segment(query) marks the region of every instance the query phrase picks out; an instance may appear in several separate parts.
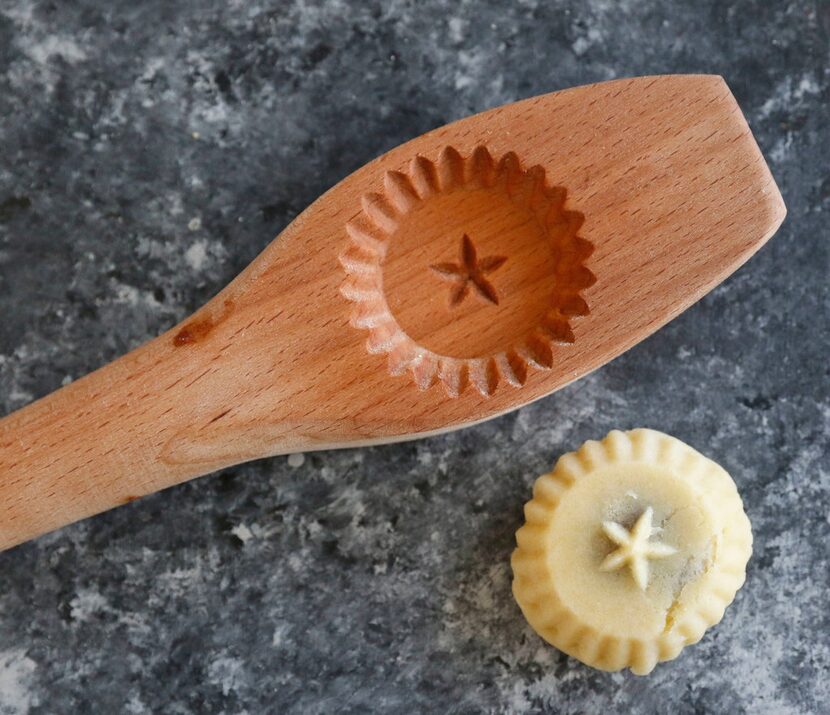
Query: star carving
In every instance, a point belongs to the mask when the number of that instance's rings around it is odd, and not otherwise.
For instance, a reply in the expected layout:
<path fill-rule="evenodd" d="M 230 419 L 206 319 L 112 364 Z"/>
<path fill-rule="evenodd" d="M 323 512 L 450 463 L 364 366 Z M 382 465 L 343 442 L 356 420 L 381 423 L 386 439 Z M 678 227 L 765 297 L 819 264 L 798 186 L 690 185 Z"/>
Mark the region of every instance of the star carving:
<path fill-rule="evenodd" d="M 653 559 L 663 559 L 678 552 L 674 547 L 657 541 L 648 541 L 656 531 L 653 527 L 653 509 L 649 506 L 638 519 L 630 531 L 618 523 L 610 521 L 603 522 L 602 527 L 607 537 L 619 547 L 605 558 L 599 569 L 603 571 L 613 571 L 627 565 L 635 582 L 643 592 L 647 588 L 649 577 L 648 560 Z"/>
<path fill-rule="evenodd" d="M 504 256 L 490 256 L 478 258 L 476 248 L 468 235 L 464 233 L 461 243 L 461 260 L 457 263 L 440 263 L 429 266 L 433 271 L 442 277 L 454 283 L 450 292 L 450 306 L 456 306 L 460 304 L 472 289 L 488 302 L 498 305 L 499 299 L 496 289 L 485 276 L 501 267 L 508 259 Z"/>

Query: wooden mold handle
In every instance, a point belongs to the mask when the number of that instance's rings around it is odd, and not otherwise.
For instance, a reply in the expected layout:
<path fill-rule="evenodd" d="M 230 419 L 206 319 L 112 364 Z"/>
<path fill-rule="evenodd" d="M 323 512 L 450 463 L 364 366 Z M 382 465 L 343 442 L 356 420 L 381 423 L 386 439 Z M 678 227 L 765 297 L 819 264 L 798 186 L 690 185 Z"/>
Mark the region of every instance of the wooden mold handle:
<path fill-rule="evenodd" d="M 182 360 L 168 334 L 0 420 L 0 551 L 52 530 L 225 465 L 169 462 L 163 458 L 164 446 L 200 414 L 210 400 L 197 380 L 205 367 L 198 362 Z"/>

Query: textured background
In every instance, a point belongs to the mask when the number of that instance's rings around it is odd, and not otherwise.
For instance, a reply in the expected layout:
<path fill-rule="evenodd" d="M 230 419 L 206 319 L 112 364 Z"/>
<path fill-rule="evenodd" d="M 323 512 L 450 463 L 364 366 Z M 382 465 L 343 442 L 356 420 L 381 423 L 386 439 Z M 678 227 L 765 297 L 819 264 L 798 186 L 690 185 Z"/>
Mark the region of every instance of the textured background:
<path fill-rule="evenodd" d="M 830 207 L 830 152 L 827 129 L 830 5 L 819 2 L 523 2 L 170 2 L 163 0 L 58 3 L 0 0 L 0 404 L 9 412 L 110 360 L 177 322 L 230 280 L 310 201 L 364 162 L 429 128 L 505 102 L 594 80 L 661 72 L 723 73 L 745 111 L 786 198 L 790 214 L 778 236 L 735 276 L 659 333 L 595 374 L 530 407 L 473 429 L 409 444 L 260 461 L 170 490 L 0 555 L 0 715 L 36 713 L 627 712 L 815 713 L 828 711 L 830 540 L 830 354 L 827 211 Z M 675 662 L 662 665 L 647 679 L 594 672 L 543 644 L 525 624 L 510 594 L 508 558 L 532 480 L 562 452 L 612 429 L 644 425 L 664 429 L 721 461 L 735 477 L 755 528 L 756 546 L 746 584 L 722 624 Z"/>

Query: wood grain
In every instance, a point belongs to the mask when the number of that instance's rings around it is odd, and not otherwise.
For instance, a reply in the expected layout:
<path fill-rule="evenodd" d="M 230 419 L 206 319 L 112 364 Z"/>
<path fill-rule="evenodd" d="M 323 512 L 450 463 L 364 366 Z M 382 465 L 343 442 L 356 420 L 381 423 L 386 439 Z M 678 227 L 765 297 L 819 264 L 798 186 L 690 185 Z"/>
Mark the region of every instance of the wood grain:
<path fill-rule="evenodd" d="M 135 498 L 234 463 L 274 454 L 408 439 L 468 425 L 511 410 L 558 389 L 620 354 L 684 310 L 746 261 L 775 231 L 786 214 L 782 199 L 735 100 L 721 78 L 713 76 L 661 76 L 603 83 L 525 100 L 447 125 L 394 149 L 351 175 L 310 206 L 232 283 L 187 321 L 133 352 L 0 421 L 0 549 Z"/>

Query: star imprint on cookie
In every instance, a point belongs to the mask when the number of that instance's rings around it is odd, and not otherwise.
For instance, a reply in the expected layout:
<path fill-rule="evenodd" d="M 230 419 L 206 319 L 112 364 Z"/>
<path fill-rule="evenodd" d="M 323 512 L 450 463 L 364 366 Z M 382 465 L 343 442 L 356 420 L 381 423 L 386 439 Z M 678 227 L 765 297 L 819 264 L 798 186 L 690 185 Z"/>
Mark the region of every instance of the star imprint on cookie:
<path fill-rule="evenodd" d="M 625 565 L 629 566 L 632 577 L 641 590 L 645 590 L 648 584 L 649 574 L 648 559 L 661 559 L 675 554 L 678 550 L 664 543 L 648 541 L 654 532 L 652 524 L 653 518 L 653 509 L 649 506 L 638 519 L 630 531 L 618 523 L 610 521 L 603 522 L 602 527 L 607 537 L 620 547 L 604 558 L 599 570 L 606 571 L 617 570 Z"/>

